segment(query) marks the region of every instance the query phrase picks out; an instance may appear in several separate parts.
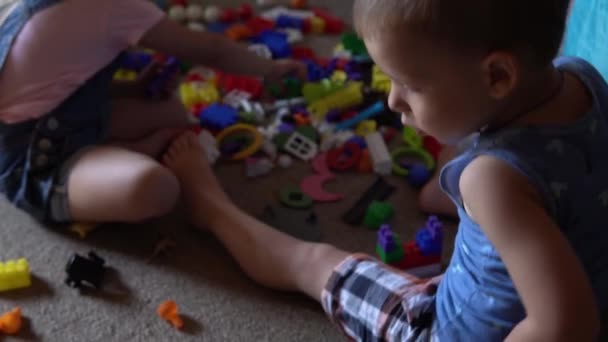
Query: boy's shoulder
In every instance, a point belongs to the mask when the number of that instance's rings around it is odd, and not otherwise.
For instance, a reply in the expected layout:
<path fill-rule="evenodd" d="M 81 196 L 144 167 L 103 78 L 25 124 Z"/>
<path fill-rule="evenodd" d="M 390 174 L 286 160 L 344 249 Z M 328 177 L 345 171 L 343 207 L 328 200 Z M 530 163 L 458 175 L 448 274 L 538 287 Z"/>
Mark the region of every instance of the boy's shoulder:
<path fill-rule="evenodd" d="M 600 101 L 595 104 L 598 104 L 604 107 L 601 109 L 608 109 L 608 85 L 607 81 L 594 65 L 582 58 L 570 56 L 560 56 L 554 60 L 553 64 L 557 69 L 574 74 L 583 82 L 596 101 Z"/>

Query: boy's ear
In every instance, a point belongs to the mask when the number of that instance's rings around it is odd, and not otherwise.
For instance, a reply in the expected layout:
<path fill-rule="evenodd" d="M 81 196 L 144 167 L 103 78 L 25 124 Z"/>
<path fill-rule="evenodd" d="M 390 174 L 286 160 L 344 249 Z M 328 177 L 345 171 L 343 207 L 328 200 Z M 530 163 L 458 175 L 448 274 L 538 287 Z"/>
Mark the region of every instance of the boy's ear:
<path fill-rule="evenodd" d="M 519 80 L 519 64 L 515 57 L 510 53 L 498 51 L 499 52 L 494 52 L 485 57 L 482 62 L 482 71 L 489 96 L 497 100 L 505 99 L 513 90 L 516 86 Z"/>

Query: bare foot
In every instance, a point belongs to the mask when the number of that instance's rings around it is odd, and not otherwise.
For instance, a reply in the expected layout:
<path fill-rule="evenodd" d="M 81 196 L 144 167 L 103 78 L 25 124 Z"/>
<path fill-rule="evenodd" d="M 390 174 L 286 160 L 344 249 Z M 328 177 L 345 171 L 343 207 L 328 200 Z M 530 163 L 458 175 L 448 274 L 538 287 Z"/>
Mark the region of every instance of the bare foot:
<path fill-rule="evenodd" d="M 204 149 L 200 144 L 195 134 L 191 132 L 185 132 L 174 140 L 162 159 L 163 164 L 173 172 L 177 177 L 181 185 L 182 197 L 189 213 L 197 226 L 201 223 L 209 225 L 219 216 L 221 216 L 221 210 L 226 207 L 232 205 L 228 197 L 223 191 L 208 162 Z"/>

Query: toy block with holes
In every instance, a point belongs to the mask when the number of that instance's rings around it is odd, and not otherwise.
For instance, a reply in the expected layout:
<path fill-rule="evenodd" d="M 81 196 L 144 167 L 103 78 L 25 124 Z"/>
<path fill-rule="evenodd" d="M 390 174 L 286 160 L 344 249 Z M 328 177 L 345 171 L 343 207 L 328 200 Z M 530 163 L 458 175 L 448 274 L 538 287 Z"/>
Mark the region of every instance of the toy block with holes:
<path fill-rule="evenodd" d="M 391 229 L 390 225 L 385 224 L 380 227 L 378 234 L 378 238 L 376 246 L 376 251 L 378 255 L 382 261 L 388 264 L 392 264 L 401 262 L 404 257 L 404 251 L 398 237 Z"/>
<path fill-rule="evenodd" d="M 403 246 L 404 252 L 404 258 L 400 261 L 395 263 L 391 263 L 391 265 L 404 270 L 418 277 L 431 277 L 441 273 L 441 255 L 443 238 L 442 229 L 442 224 L 436 216 L 430 216 L 425 225 L 417 232 L 415 240 L 406 242 Z"/>
<path fill-rule="evenodd" d="M 0 262 L 0 291 L 6 291 L 20 288 L 29 287 L 31 284 L 30 272 L 29 265 L 26 259 L 22 258 L 17 260 L 9 260 L 5 262 Z"/>

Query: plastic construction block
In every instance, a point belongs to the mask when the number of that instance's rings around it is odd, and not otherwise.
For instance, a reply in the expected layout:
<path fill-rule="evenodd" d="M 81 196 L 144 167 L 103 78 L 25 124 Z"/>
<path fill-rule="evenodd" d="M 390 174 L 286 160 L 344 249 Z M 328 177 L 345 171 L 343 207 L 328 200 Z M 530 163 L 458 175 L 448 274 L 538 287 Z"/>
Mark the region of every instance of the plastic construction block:
<path fill-rule="evenodd" d="M 364 43 L 356 34 L 350 33 L 343 33 L 341 39 L 343 47 L 347 50 L 351 52 L 354 56 L 358 56 L 363 55 L 368 56 L 367 48 Z"/>
<path fill-rule="evenodd" d="M 257 36 L 258 35 L 265 31 L 274 29 L 276 24 L 272 21 L 261 17 L 254 17 L 245 22 L 245 23 L 250 29 L 253 33 L 253 34 Z"/>
<path fill-rule="evenodd" d="M 318 146 L 316 142 L 310 139 L 306 136 L 302 134 L 295 130 L 290 136 L 283 147 L 284 150 L 288 152 L 294 156 L 306 161 L 313 159 L 317 155 L 318 151 Z"/>
<path fill-rule="evenodd" d="M 69 286 L 75 288 L 82 288 L 84 284 L 96 289 L 100 289 L 104 278 L 106 269 L 105 266 L 105 261 L 95 253 L 91 251 L 88 254 L 88 258 L 75 254 L 70 258 L 66 266 L 67 277 L 65 283 Z"/>
<path fill-rule="evenodd" d="M 16 307 L 11 310 L 0 315 L 0 332 L 8 335 L 12 335 L 17 334 L 20 330 L 22 326 L 22 316 L 20 307 Z"/>
<path fill-rule="evenodd" d="M 312 82 L 316 82 L 330 77 L 331 76 L 331 72 L 327 70 L 312 60 L 305 60 L 304 63 L 306 64 L 307 68 L 307 72 L 308 80 Z"/>
<path fill-rule="evenodd" d="M 254 99 L 260 96 L 263 90 L 263 86 L 260 80 L 256 78 L 252 77 L 232 75 L 228 74 L 223 74 L 219 79 L 219 83 L 222 89 L 225 93 L 229 93 L 234 90 L 240 90 L 251 94 L 251 98 Z"/>
<path fill-rule="evenodd" d="M 121 56 L 120 61 L 121 68 L 138 72 L 141 72 L 145 67 L 149 65 L 152 61 L 153 56 L 149 53 L 141 51 L 131 51 L 126 53 Z"/>
<path fill-rule="evenodd" d="M 316 17 L 320 18 L 325 22 L 324 32 L 330 34 L 338 34 L 342 32 L 344 28 L 344 22 L 340 19 L 330 14 L 324 10 L 320 9 L 314 9 L 313 11 Z"/>
<path fill-rule="evenodd" d="M 258 37 L 254 38 L 254 42 L 263 44 L 267 46 L 272 53 L 274 59 L 285 58 L 290 56 L 292 52 L 287 37 L 285 33 L 269 30 L 262 32 Z"/>
<path fill-rule="evenodd" d="M 418 231 L 416 235 L 416 243 L 420 250 L 422 255 L 428 256 L 429 255 L 441 255 L 443 239 L 442 224 L 436 216 L 430 216 L 427 220 L 425 226 Z"/>
<path fill-rule="evenodd" d="M 297 186 L 289 186 L 281 190 L 280 195 L 280 199 L 281 203 L 287 207 L 295 209 L 307 209 L 313 206 L 313 200 L 307 195 Z"/>
<path fill-rule="evenodd" d="M 360 105 L 363 101 L 363 95 L 362 90 L 363 84 L 360 82 L 352 82 L 342 89 L 314 102 L 309 105 L 308 110 L 310 113 L 318 119 L 323 119 L 328 112 L 332 109 L 345 110 Z"/>
<path fill-rule="evenodd" d="M 402 246 L 397 235 L 393 233 L 389 225 L 382 225 L 378 233 L 378 239 L 376 247 L 376 251 L 381 260 L 386 263 L 391 264 L 401 262 L 403 259 L 405 254 Z"/>
<path fill-rule="evenodd" d="M 338 91 L 344 87 L 328 79 L 324 79 L 318 82 L 309 82 L 304 84 L 302 88 L 302 94 L 306 100 L 310 103 L 329 95 L 334 92 Z"/>
<path fill-rule="evenodd" d="M 179 329 L 183 328 L 184 323 L 182 319 L 179 314 L 179 308 L 176 303 L 172 300 L 167 300 L 162 302 L 157 309 L 157 315 L 171 324 L 174 328 Z"/>
<path fill-rule="evenodd" d="M 146 89 L 146 95 L 150 97 L 155 97 L 168 95 L 168 85 L 172 78 L 179 72 L 180 68 L 180 64 L 176 57 L 168 57 L 164 62 L 161 68 L 159 73 L 148 85 Z"/>
<path fill-rule="evenodd" d="M 394 207 L 390 203 L 384 202 L 375 201 L 370 204 L 367 210 L 363 222 L 366 227 L 373 229 L 378 229 L 390 219 L 394 213 Z"/>
<path fill-rule="evenodd" d="M 377 65 L 374 65 L 372 69 L 372 73 L 371 88 L 376 91 L 382 92 L 388 94 L 391 89 L 391 82 L 387 75 L 382 72 Z"/>
<path fill-rule="evenodd" d="M 237 123 L 239 118 L 237 110 L 227 105 L 219 104 L 213 104 L 204 109 L 201 113 L 199 117 L 201 126 L 213 130 L 222 130 L 227 128 Z"/>
<path fill-rule="evenodd" d="M 375 181 L 358 200 L 342 217 L 345 222 L 354 226 L 359 225 L 364 219 L 367 209 L 373 201 L 380 201 L 387 198 L 395 191 L 395 187 L 387 183 L 382 177 L 378 177 Z"/>
<path fill-rule="evenodd" d="M 287 15 L 283 14 L 278 17 L 275 22 L 277 27 L 282 28 L 293 28 L 302 31 L 304 26 L 304 19 Z"/>
<path fill-rule="evenodd" d="M 31 281 L 29 265 L 26 259 L 22 258 L 15 260 L 9 260 L 4 263 L 0 262 L 0 292 L 21 288 L 28 287 L 31 285 Z"/>
<path fill-rule="evenodd" d="M 401 269 L 407 270 L 408 269 L 436 264 L 440 265 L 441 261 L 441 255 L 423 255 L 420 250 L 415 241 L 411 241 L 404 243 L 403 247 L 405 254 L 405 256 L 401 262 L 393 264 L 392 265 Z"/>
<path fill-rule="evenodd" d="M 386 175 L 390 174 L 393 169 L 393 159 L 390 154 L 388 150 L 387 146 L 380 132 L 375 132 L 371 134 L 368 134 L 365 138 L 368 148 L 372 162 L 374 171 L 381 175 Z"/>
<path fill-rule="evenodd" d="M 352 118 L 342 122 L 337 125 L 336 128 L 338 130 L 349 129 L 364 121 L 374 117 L 375 116 L 384 112 L 386 108 L 384 101 L 379 101 L 362 111 Z"/>
<path fill-rule="evenodd" d="M 314 211 L 308 210 L 302 210 L 279 207 L 266 206 L 260 218 L 263 222 L 276 229 L 294 237 L 303 240 L 313 242 L 318 242 L 322 240 L 322 233 L 318 223 L 318 218 Z"/>
<path fill-rule="evenodd" d="M 330 169 L 334 171 L 340 172 L 344 172 L 355 168 L 358 164 L 361 158 L 362 154 L 362 149 L 358 144 L 354 143 L 346 143 L 344 146 L 331 149 L 327 153 L 327 163 Z"/>

